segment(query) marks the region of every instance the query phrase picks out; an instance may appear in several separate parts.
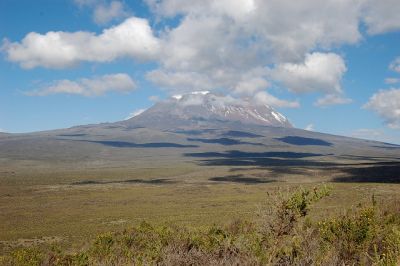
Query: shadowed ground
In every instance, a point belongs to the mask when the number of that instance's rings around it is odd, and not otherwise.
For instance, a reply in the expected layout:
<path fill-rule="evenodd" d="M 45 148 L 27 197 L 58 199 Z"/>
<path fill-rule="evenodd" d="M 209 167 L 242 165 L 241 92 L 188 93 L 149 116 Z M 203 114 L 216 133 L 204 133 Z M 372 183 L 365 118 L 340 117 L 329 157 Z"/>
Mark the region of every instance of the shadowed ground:
<path fill-rule="evenodd" d="M 248 184 L 253 184 L 268 183 L 275 182 L 275 180 L 268 180 L 263 178 L 247 177 L 246 177 L 242 175 L 231 175 L 233 176 L 214 177 L 209 179 L 210 181 L 227 182 L 239 183 Z"/>
<path fill-rule="evenodd" d="M 369 182 L 378 183 L 400 183 L 400 164 L 390 164 L 388 165 L 381 165 L 365 167 L 347 168 L 342 170 L 345 174 L 345 176 L 340 177 L 336 177 L 331 181 L 338 182 L 352 182 L 350 183 L 358 182 L 365 183 Z"/>
<path fill-rule="evenodd" d="M 370 200 L 372 194 L 381 199 L 390 200 L 400 196 L 399 163 L 400 154 L 397 146 L 387 144 L 328 135 L 294 129 L 232 125 L 221 125 L 215 124 L 190 128 L 159 129 L 109 124 L 79 127 L 62 130 L 29 134 L 2 134 L 0 140 L 0 253 L 6 252 L 10 245 L 54 239 L 68 246 L 72 243 L 84 244 L 89 237 L 102 232 L 113 231 L 139 224 L 144 220 L 157 224 L 187 225 L 191 227 L 221 224 L 237 217 L 255 215 L 258 205 L 266 200 L 266 194 L 302 186 L 311 188 L 322 183 L 329 183 L 333 188 L 333 196 L 326 199 L 313 210 L 316 216 L 324 217 L 356 203 Z"/>
<path fill-rule="evenodd" d="M 305 145 L 322 146 L 332 146 L 333 144 L 329 142 L 319 139 L 312 138 L 308 138 L 295 136 L 286 136 L 288 137 L 278 138 L 276 139 L 283 142 L 294 145 L 307 146 Z"/>

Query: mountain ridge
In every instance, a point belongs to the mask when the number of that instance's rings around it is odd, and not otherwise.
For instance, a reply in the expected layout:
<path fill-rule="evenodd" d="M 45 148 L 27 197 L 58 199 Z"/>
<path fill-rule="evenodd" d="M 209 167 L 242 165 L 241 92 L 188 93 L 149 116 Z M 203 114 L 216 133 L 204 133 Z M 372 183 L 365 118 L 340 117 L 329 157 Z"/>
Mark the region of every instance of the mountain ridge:
<path fill-rule="evenodd" d="M 213 166 L 280 167 L 298 166 L 317 167 L 353 164 L 355 160 L 371 163 L 400 160 L 400 148 L 386 143 L 333 135 L 294 128 L 284 116 L 268 106 L 262 105 L 254 105 L 247 99 L 235 99 L 229 96 L 214 95 L 208 92 L 197 92 L 184 95 L 176 95 L 164 101 L 161 101 L 141 114 L 127 120 L 109 123 L 76 126 L 71 128 L 21 134 L 0 134 L 0 164 L 12 162 L 24 168 L 27 162 L 60 164 L 68 168 L 72 166 L 85 168 L 94 165 L 101 167 L 112 165 L 135 167 L 154 167 L 163 163 L 169 164 L 182 163 Z M 259 110 L 260 119 L 254 110 Z M 303 154 L 313 155 L 308 157 Z"/>
<path fill-rule="evenodd" d="M 277 127 L 294 128 L 286 117 L 266 104 L 260 104 L 244 99 L 236 99 L 230 96 L 217 95 L 207 91 L 197 91 L 191 93 L 180 95 L 175 95 L 166 100 L 157 103 L 137 116 L 121 122 L 120 124 L 152 126 L 157 123 L 165 127 L 194 126 L 204 124 L 203 122 L 237 122 L 243 124 L 267 126 Z"/>

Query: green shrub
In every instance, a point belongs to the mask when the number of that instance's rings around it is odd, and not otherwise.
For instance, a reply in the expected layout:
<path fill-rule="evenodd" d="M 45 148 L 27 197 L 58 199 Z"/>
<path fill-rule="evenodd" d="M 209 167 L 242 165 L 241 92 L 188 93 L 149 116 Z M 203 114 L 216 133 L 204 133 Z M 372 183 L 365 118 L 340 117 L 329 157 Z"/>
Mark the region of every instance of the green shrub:
<path fill-rule="evenodd" d="M 100 234 L 94 239 L 89 248 L 73 253 L 67 253 L 56 247 L 47 252 L 43 252 L 36 248 L 28 248 L 15 250 L 8 256 L 0 258 L 0 265 L 77 265 L 81 266 L 92 265 L 398 265 L 400 256 L 400 204 L 379 204 L 373 195 L 371 206 L 361 206 L 342 215 L 330 217 L 316 223 L 309 217 L 310 205 L 331 193 L 327 187 L 309 190 L 301 188 L 291 193 L 279 192 L 270 196 L 268 205 L 259 212 L 258 219 L 253 221 L 236 220 L 225 226 L 214 226 L 204 230 L 189 230 L 188 228 L 160 226 L 156 227 L 144 222 L 138 226 L 120 232 Z"/>
<path fill-rule="evenodd" d="M 28 266 L 32 266 L 41 265 L 42 262 L 44 257 L 42 253 L 38 248 L 34 247 L 30 248 L 17 249 L 11 253 L 11 258 L 9 262 L 13 265 Z"/>

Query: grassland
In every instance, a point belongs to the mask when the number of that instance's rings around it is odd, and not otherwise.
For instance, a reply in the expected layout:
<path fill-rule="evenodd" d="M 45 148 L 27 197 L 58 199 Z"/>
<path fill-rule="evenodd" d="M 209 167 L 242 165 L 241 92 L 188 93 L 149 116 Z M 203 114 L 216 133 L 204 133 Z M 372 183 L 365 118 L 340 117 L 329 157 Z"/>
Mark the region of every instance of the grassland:
<path fill-rule="evenodd" d="M 190 135 L 139 128 L 102 129 L 90 127 L 71 132 L 47 132 L 23 135 L 11 135 L 0 139 L 0 256 L 15 255 L 23 260 L 38 253 L 47 258 L 49 250 L 62 250 L 56 257 L 60 259 L 68 258 L 63 265 L 68 265 L 69 254 L 86 254 L 96 261 L 98 257 L 90 253 L 98 235 L 107 237 L 103 241 L 117 243 L 130 236 L 120 232 L 141 230 L 144 221 L 153 226 L 145 228 L 144 240 L 149 235 L 159 240 L 159 228 L 164 228 L 190 239 L 216 237 L 207 233 L 213 228 L 222 228 L 239 219 L 253 222 L 262 207 L 273 205 L 270 199 L 280 191 L 292 190 L 301 187 L 309 190 L 327 183 L 332 189 L 330 195 L 323 198 L 310 207 L 307 220 L 314 223 L 313 231 L 320 230 L 314 225 L 319 221 L 331 217 L 338 217 L 346 211 L 370 203 L 372 195 L 381 203 L 393 203 L 400 199 L 400 171 L 399 146 L 351 139 L 295 130 L 303 141 L 324 139 L 323 145 L 287 144 L 280 138 L 290 133 L 283 129 L 267 128 L 265 132 L 256 130 L 257 137 L 227 139 L 226 130 L 206 131 L 195 142 Z M 247 239 L 248 235 L 223 230 L 226 234 L 236 238 Z M 256 260 L 265 261 L 252 251 L 244 253 Z M 367 246 L 380 243 L 378 238 L 370 238 Z M 211 254 L 202 253 L 207 246 L 199 246 L 199 252 L 206 257 Z M 179 246 L 182 239 L 167 238 Z M 117 254 L 121 245 L 111 245 Z M 258 246 L 259 242 L 251 238 L 249 242 Z M 257 238 L 260 232 L 251 227 Z M 290 235 L 302 239 L 304 235 Z M 315 243 L 320 243 L 324 239 L 318 238 Z M 161 245 L 162 249 L 172 247 Z M 217 245 L 215 251 L 223 247 Z M 160 259 L 161 252 L 155 255 Z"/>
<path fill-rule="evenodd" d="M 228 223 L 203 227 L 191 227 L 173 224 L 160 226 L 144 222 L 126 229 L 101 233 L 86 242 L 85 246 L 70 248 L 63 247 L 58 243 L 38 243 L 25 247 L 14 248 L 10 253 L 0 256 L 0 264 L 9 266 L 14 265 L 155 265 L 393 265 L 397 265 L 400 260 L 400 208 L 397 200 L 392 201 L 380 200 L 373 194 L 368 202 L 361 202 L 356 206 L 340 214 L 334 211 L 327 213 L 322 217 L 318 217 L 321 212 L 310 208 L 314 203 L 331 196 L 332 189 L 326 185 L 307 189 L 300 187 L 288 189 L 277 189 L 268 195 L 268 201 L 261 205 L 256 216 L 243 214 Z"/>
<path fill-rule="evenodd" d="M 378 200 L 392 202 L 400 198 L 400 185 L 391 183 L 330 183 L 331 179 L 340 175 L 340 171 L 322 168 L 321 169 L 291 168 L 291 174 L 284 171 L 280 174 L 274 169 L 211 167 L 200 166 L 190 163 L 184 163 L 172 166 L 167 164 L 157 167 L 148 166 L 141 168 L 122 167 L 98 169 L 81 168 L 71 169 L 67 167 L 35 167 L 33 171 L 29 171 L 29 167 L 19 167 L 17 172 L 5 166 L 1 169 L 0 188 L 0 254 L 6 254 L 21 246 L 56 244 L 71 250 L 82 248 L 99 233 L 113 231 L 117 231 L 136 226 L 145 221 L 155 225 L 178 225 L 193 228 L 205 228 L 215 225 L 223 225 L 237 218 L 252 218 L 260 207 L 268 201 L 268 194 L 273 194 L 277 191 L 301 186 L 311 188 L 328 182 L 332 188 L 332 194 L 314 205 L 311 211 L 313 219 L 317 219 L 340 213 L 345 209 L 353 207 L 360 203 L 368 202 L 373 194 Z"/>

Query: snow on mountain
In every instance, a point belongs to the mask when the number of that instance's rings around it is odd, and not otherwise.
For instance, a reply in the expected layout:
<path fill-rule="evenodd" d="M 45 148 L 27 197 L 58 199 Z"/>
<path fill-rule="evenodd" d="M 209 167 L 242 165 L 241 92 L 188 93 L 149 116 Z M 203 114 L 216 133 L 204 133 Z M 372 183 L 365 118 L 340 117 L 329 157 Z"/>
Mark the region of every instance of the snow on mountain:
<path fill-rule="evenodd" d="M 176 124 L 180 122 L 184 123 L 200 121 L 220 121 L 239 122 L 243 124 L 250 124 L 279 127 L 292 127 L 287 118 L 268 105 L 261 105 L 249 100 L 234 98 L 230 96 L 217 95 L 207 91 L 198 91 L 180 95 L 174 95 L 169 99 L 158 103 L 141 114 L 133 118 L 131 122 L 140 121 L 148 124 L 152 121 L 155 123 L 169 123 Z"/>

